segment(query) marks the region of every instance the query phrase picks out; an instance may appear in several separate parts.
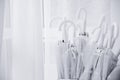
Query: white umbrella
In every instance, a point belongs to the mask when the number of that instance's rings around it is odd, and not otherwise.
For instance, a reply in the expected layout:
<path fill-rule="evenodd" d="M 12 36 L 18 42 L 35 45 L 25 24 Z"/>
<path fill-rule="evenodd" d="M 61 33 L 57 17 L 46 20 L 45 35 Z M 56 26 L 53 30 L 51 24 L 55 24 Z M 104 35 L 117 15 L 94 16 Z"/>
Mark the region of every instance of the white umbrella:
<path fill-rule="evenodd" d="M 62 41 L 61 39 L 58 43 L 58 48 L 59 46 L 58 50 L 59 48 L 57 55 L 56 59 L 57 57 L 57 65 L 58 73 L 58 77 L 59 79 L 63 79 L 65 76 L 64 77 L 64 72 L 63 59 L 62 55 L 63 55 L 68 48 L 68 43 L 66 38 L 67 38 L 66 26 L 65 24 L 63 29 L 62 32 Z M 63 26 L 63 25 L 60 25 L 60 31 L 61 29 Z"/>
<path fill-rule="evenodd" d="M 107 29 L 106 26 L 107 28 L 105 20 L 105 16 L 103 16 L 100 26 L 101 28 L 101 35 L 100 33 L 97 45 L 97 49 L 94 55 L 93 54 L 93 58 L 92 58 L 94 62 L 93 65 L 93 71 L 92 76 L 92 80 L 97 80 L 95 79 L 101 80 L 102 78 L 102 71 L 103 65 L 102 67 L 104 57 L 103 56 L 105 52 L 104 49 L 105 47 L 103 45 L 105 38 L 105 34 L 107 33 Z"/>
<path fill-rule="evenodd" d="M 59 53 L 60 51 L 58 58 L 59 56 L 58 60 L 56 61 L 60 62 L 58 64 L 58 74 L 60 74 L 64 76 L 62 77 L 57 77 L 60 79 L 74 79 L 75 77 L 75 73 L 76 69 L 75 71 L 76 67 L 76 57 L 77 53 L 73 47 L 71 47 L 71 43 L 73 43 L 69 41 L 69 38 L 67 30 L 69 30 L 69 26 L 67 29 L 66 26 L 67 28 L 67 24 L 71 24 L 73 27 L 74 29 L 75 27 L 75 26 L 73 22 L 69 20 L 66 20 L 62 22 L 60 26 L 60 30 L 63 25 L 64 25 L 63 36 L 63 40 L 64 38 L 63 43 L 62 41 L 59 45 L 60 49 Z M 73 38 L 75 35 L 75 33 L 73 33 Z M 62 52 L 61 53 L 62 50 L 61 49 L 65 50 Z M 60 55 L 62 57 L 59 57 Z M 60 61 L 61 59 L 61 63 Z"/>
<path fill-rule="evenodd" d="M 107 80 L 120 80 L 120 66 L 119 68 L 120 64 L 119 66 L 116 66 L 114 70 L 112 72 L 108 77 Z"/>
<path fill-rule="evenodd" d="M 107 80 L 120 80 L 120 60 L 119 60 L 116 66 L 107 78 Z M 119 52 L 118 51 L 117 56 L 119 56 L 120 54 L 120 49 Z"/>
<path fill-rule="evenodd" d="M 74 40 L 75 44 L 78 54 L 77 64 L 76 77 L 77 78 L 79 79 L 82 73 L 83 73 L 84 67 L 84 63 L 83 62 L 84 58 L 83 57 L 85 56 L 83 56 L 85 53 L 83 51 L 86 47 L 88 39 L 88 36 L 86 32 L 86 25 L 87 13 L 85 9 L 83 7 L 81 10 L 80 8 L 78 19 L 78 26 L 81 31 L 79 31 L 79 35 L 76 39 L 75 37 L 75 42 Z"/>
<path fill-rule="evenodd" d="M 102 76 L 103 79 L 102 80 L 106 80 L 107 79 L 107 77 L 111 72 L 114 68 L 116 66 L 117 60 L 118 59 L 117 56 L 115 56 L 115 54 L 112 52 L 112 48 L 113 48 L 116 39 L 117 39 L 118 35 L 119 34 L 118 27 L 115 23 L 113 24 L 108 37 L 109 37 L 108 39 L 110 40 L 108 40 L 110 42 L 108 43 L 108 47 L 107 46 L 106 53 L 104 54 L 104 61 L 103 61 L 103 75 Z M 116 31 L 115 30 L 114 28 L 116 28 Z M 115 33 L 116 32 L 116 33 Z"/>
<path fill-rule="evenodd" d="M 85 67 L 85 68 L 84 72 L 81 77 L 80 80 L 91 80 L 91 75 L 93 74 L 94 75 L 96 72 L 94 70 L 97 68 L 95 67 L 99 64 L 97 64 L 99 60 L 99 54 L 101 54 L 101 51 L 99 51 L 100 49 L 93 50 L 96 48 L 92 47 L 94 48 L 90 48 L 94 51 L 98 51 L 93 53 L 95 54 L 90 54 L 92 55 L 90 59 L 89 58 L 89 62 Z M 99 26 L 100 30 L 98 36 L 96 39 L 94 43 L 98 45 L 97 46 L 95 45 L 93 46 L 100 47 L 101 48 L 104 40 L 104 36 L 102 31 L 103 27 L 103 24 L 104 16 L 101 22 L 100 27 Z M 92 75 L 93 80 L 94 78 Z M 97 78 L 98 80 L 98 77 Z"/>

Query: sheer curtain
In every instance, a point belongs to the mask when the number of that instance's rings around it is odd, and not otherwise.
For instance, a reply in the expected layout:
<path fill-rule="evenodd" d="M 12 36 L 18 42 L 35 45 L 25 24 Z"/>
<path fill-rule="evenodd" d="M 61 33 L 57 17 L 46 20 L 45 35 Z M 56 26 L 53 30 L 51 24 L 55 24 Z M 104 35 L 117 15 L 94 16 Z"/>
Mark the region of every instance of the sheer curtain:
<path fill-rule="evenodd" d="M 42 39 L 43 39 L 42 33 L 43 23 L 43 17 L 42 0 L 0 0 L 0 80 L 44 80 L 43 77 L 44 77 L 43 74 L 44 67 L 43 66 L 43 53 L 44 51 Z"/>

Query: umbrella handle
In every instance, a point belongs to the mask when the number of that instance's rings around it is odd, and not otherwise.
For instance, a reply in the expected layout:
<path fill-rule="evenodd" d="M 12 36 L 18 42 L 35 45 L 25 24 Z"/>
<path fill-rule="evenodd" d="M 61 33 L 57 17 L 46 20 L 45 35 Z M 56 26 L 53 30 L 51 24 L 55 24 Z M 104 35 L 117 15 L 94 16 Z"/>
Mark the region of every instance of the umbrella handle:
<path fill-rule="evenodd" d="M 112 30 L 113 31 L 113 36 L 112 36 L 113 37 L 111 42 L 111 48 L 113 48 L 113 46 L 114 46 L 115 42 L 119 35 L 119 27 L 118 26 L 117 23 L 113 23 L 113 25 L 112 26 L 114 29 Z M 116 32 L 116 34 L 114 32 Z M 116 28 L 116 29 L 115 29 Z M 114 31 L 113 30 L 114 30 Z"/>
<path fill-rule="evenodd" d="M 104 28 L 102 27 L 104 22 L 105 22 L 105 16 L 103 16 L 100 22 L 99 26 L 92 31 L 92 34 L 96 34 L 94 33 L 99 29 L 101 30 L 99 31 L 96 39 L 95 40 L 96 43 L 99 41 L 100 37 L 103 32 L 102 29 Z M 105 34 L 105 33 L 104 32 L 104 34 Z"/>
<path fill-rule="evenodd" d="M 74 40 L 76 36 L 76 26 L 71 20 L 70 22 L 71 26 L 68 26 L 67 31 L 68 40 L 70 37 L 69 31 L 70 27 L 73 27 L 74 31 L 73 29 L 73 38 L 72 43 L 74 43 Z"/>
<path fill-rule="evenodd" d="M 105 16 L 103 16 L 101 21 L 99 27 L 95 28 L 92 33 L 93 35 L 95 31 L 100 28 L 100 30 L 97 37 L 95 41 L 97 43 L 98 47 L 103 47 L 103 45 L 107 31 L 107 25 L 105 21 Z"/>
<path fill-rule="evenodd" d="M 60 21 L 64 19 L 61 17 L 54 17 L 50 22 L 49 27 L 52 28 L 55 26 L 52 26 L 55 21 Z"/>
<path fill-rule="evenodd" d="M 119 33 L 118 25 L 115 23 L 113 23 L 109 31 L 109 36 L 108 37 L 109 41 L 108 42 L 108 46 L 107 47 L 111 49 L 113 48 L 115 42 L 118 37 Z M 116 35 L 115 33 L 116 31 Z"/>
<path fill-rule="evenodd" d="M 68 38 L 66 30 L 67 24 L 65 23 L 67 23 L 65 19 L 64 22 L 63 20 L 59 26 L 59 31 L 62 31 L 62 40 L 64 40 L 64 42 L 68 42 Z M 64 26 L 64 27 L 63 28 L 63 26 Z"/>
<path fill-rule="evenodd" d="M 102 28 L 102 26 L 105 21 L 105 16 L 102 16 L 102 18 L 100 22 L 99 26 L 92 31 L 92 34 L 94 34 L 94 33 L 97 29 Z"/>
<path fill-rule="evenodd" d="M 66 40 L 64 41 L 69 42 L 69 39 L 70 35 L 68 33 L 70 27 L 73 27 L 74 28 L 73 39 L 75 38 L 76 32 L 76 26 L 73 21 L 69 20 L 65 20 L 60 24 L 59 29 L 60 31 L 64 24 L 63 34 L 62 37 L 63 35 L 63 40 Z M 69 26 L 67 26 L 67 24 L 72 24 Z"/>
<path fill-rule="evenodd" d="M 77 23 L 81 26 L 79 26 L 80 30 L 82 27 L 82 31 L 78 32 L 81 34 L 82 33 L 83 35 L 86 31 L 86 27 L 87 17 L 87 12 L 85 8 L 81 8 L 79 11 L 78 16 L 79 17 L 77 17 L 79 22 Z M 81 22 L 83 23 L 78 23 Z M 82 15 L 82 13 L 83 13 L 83 14 Z"/>

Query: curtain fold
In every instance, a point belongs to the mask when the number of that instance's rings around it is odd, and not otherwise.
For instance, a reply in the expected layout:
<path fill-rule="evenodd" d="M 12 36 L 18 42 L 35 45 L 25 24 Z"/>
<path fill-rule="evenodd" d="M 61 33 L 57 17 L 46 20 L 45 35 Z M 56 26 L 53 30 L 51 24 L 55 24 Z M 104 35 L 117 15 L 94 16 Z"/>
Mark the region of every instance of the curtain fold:
<path fill-rule="evenodd" d="M 3 35 L 3 31 L 4 19 L 4 10 L 5 4 L 4 6 L 5 1 L 4 0 L 0 0 L 0 54 L 1 52 L 2 40 Z"/>
<path fill-rule="evenodd" d="M 3 73 L 2 68 L 2 64 L 1 66 L 2 62 L 2 58 L 1 60 L 2 54 L 2 45 L 3 33 L 4 19 L 4 13 L 5 1 L 4 0 L 0 0 L 0 79 L 2 80 L 3 78 L 4 71 Z"/>

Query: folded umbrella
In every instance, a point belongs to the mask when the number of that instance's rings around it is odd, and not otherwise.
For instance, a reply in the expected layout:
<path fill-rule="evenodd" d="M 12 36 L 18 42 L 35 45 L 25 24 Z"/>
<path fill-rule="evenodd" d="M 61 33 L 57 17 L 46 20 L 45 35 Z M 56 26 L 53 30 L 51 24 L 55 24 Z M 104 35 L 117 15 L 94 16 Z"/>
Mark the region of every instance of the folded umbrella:
<path fill-rule="evenodd" d="M 95 58 L 97 59 L 94 59 L 94 63 L 92 76 L 92 80 L 97 80 L 95 79 L 99 80 L 102 80 L 102 76 L 103 64 L 104 57 L 106 45 L 105 47 L 104 44 L 103 44 L 105 40 L 105 38 L 107 31 L 107 27 L 106 29 L 107 26 L 106 25 L 105 18 L 104 15 L 100 25 L 101 30 L 101 34 L 99 34 L 99 38 L 97 42 L 98 42 L 97 45 L 97 49 L 95 54 L 94 57 Z"/>
<path fill-rule="evenodd" d="M 58 52 L 56 57 L 57 59 L 57 65 L 58 77 L 59 79 L 63 79 L 65 77 L 64 73 L 65 75 L 64 70 L 63 61 L 64 63 L 63 58 L 63 56 L 62 56 L 68 48 L 69 44 L 67 40 L 67 35 L 66 28 L 66 24 L 64 24 L 64 27 L 62 31 L 62 40 L 58 41 Z M 63 26 L 63 24 L 61 24 L 59 28 L 61 29 L 59 29 L 60 31 Z"/>
<path fill-rule="evenodd" d="M 107 30 L 103 31 L 104 27 L 103 29 L 104 25 L 103 25 L 105 22 L 104 23 L 105 17 L 103 17 L 99 28 L 96 29 L 99 29 L 100 27 L 100 30 L 96 39 L 94 39 L 96 40 L 92 42 L 92 49 L 91 47 L 87 47 L 91 49 L 92 50 L 87 52 L 90 53 L 92 52 L 91 57 L 89 55 L 90 59 L 88 57 L 89 61 L 85 67 L 85 69 L 80 79 L 81 80 L 92 80 L 90 79 L 94 80 L 99 79 L 99 80 L 102 78 L 100 77 L 101 71 L 101 67 L 102 59 L 100 58 L 103 58 L 99 55 L 103 55 L 102 54 L 101 50 L 102 52 L 104 48 L 103 49 L 103 44 L 105 36 L 104 33 L 105 35 L 106 31 Z M 86 56 L 88 56 L 87 54 Z"/>
<path fill-rule="evenodd" d="M 58 52 L 56 57 L 57 61 L 57 66 L 58 74 L 58 78 L 61 79 L 65 78 L 65 74 L 64 76 L 65 72 L 64 74 L 64 68 L 63 64 L 64 60 L 63 61 L 63 56 L 62 56 L 68 48 L 68 43 L 60 41 L 59 40 L 58 48 Z"/>
<path fill-rule="evenodd" d="M 63 57 L 64 57 L 64 64 L 65 68 L 64 66 L 65 71 L 66 75 L 65 73 L 65 79 L 76 79 L 76 72 L 77 60 L 77 56 L 78 54 L 75 48 L 73 46 L 69 48 L 66 52 Z"/>
<path fill-rule="evenodd" d="M 72 46 L 72 43 L 74 43 L 69 40 L 69 36 L 67 30 L 69 31 L 67 24 L 71 24 L 74 29 L 75 27 L 75 26 L 73 22 L 69 20 L 66 20 L 62 22 L 60 26 L 60 28 L 63 27 L 64 24 L 63 36 L 63 40 L 59 45 L 59 49 L 60 51 L 58 52 L 62 53 L 58 55 L 59 59 L 58 57 L 58 75 L 60 75 L 59 79 L 75 79 L 76 65 L 77 57 L 77 53 L 74 48 L 74 46 Z M 75 33 L 73 33 L 73 38 L 75 35 Z M 61 76 L 62 75 L 62 78 Z"/>
<path fill-rule="evenodd" d="M 107 78 L 107 80 L 120 80 L 120 59 L 117 63 L 117 64 L 113 70 L 109 75 Z M 117 54 L 117 58 L 120 54 L 120 50 Z"/>
<path fill-rule="evenodd" d="M 102 66 L 103 62 L 103 58 L 104 60 L 103 54 L 104 56 L 104 50 L 102 48 L 100 51 L 96 56 L 97 57 L 93 56 L 96 58 L 96 61 L 95 61 L 92 75 L 92 79 L 90 80 L 102 80 L 102 72 L 103 64 Z"/>
<path fill-rule="evenodd" d="M 117 29 L 119 28 L 117 27 L 119 26 L 115 25 L 115 23 L 114 23 L 111 28 L 109 32 L 108 39 L 108 45 L 106 49 L 106 51 L 104 55 L 103 67 L 103 71 L 102 80 L 106 80 L 108 76 L 112 71 L 116 65 L 118 58 L 119 57 L 116 57 L 114 53 L 113 54 L 112 49 L 114 45 L 116 39 L 117 39 L 119 32 Z M 116 28 L 116 31 L 115 30 L 114 28 Z M 114 33 L 116 32 L 116 34 Z"/>
<path fill-rule="evenodd" d="M 120 65 L 118 66 L 115 67 L 115 68 L 108 77 L 107 80 L 120 80 Z"/>
<path fill-rule="evenodd" d="M 84 59 L 86 59 L 84 50 L 85 50 L 88 40 L 88 34 L 86 32 L 86 27 L 87 13 L 85 9 L 83 8 L 81 8 L 79 12 L 78 21 L 78 25 L 77 23 L 79 30 L 79 36 L 75 38 L 75 42 L 74 40 L 76 48 L 78 53 L 77 64 L 76 77 L 78 79 L 79 79 L 84 70 L 84 65 L 86 60 Z"/>
<path fill-rule="evenodd" d="M 85 58 L 86 60 L 85 55 L 86 54 L 82 51 L 86 48 L 87 42 L 87 37 L 85 36 L 80 36 L 76 38 L 75 43 L 76 49 L 78 53 L 77 61 L 77 65 L 76 69 L 77 67 L 76 73 L 76 77 L 79 79 L 84 70 Z"/>
<path fill-rule="evenodd" d="M 114 54 L 109 48 L 106 52 L 106 54 L 104 54 L 103 68 L 103 74 L 102 72 L 103 76 L 102 74 L 102 80 L 106 80 L 109 75 L 112 71 L 116 65 L 117 63 L 117 58 Z"/>

